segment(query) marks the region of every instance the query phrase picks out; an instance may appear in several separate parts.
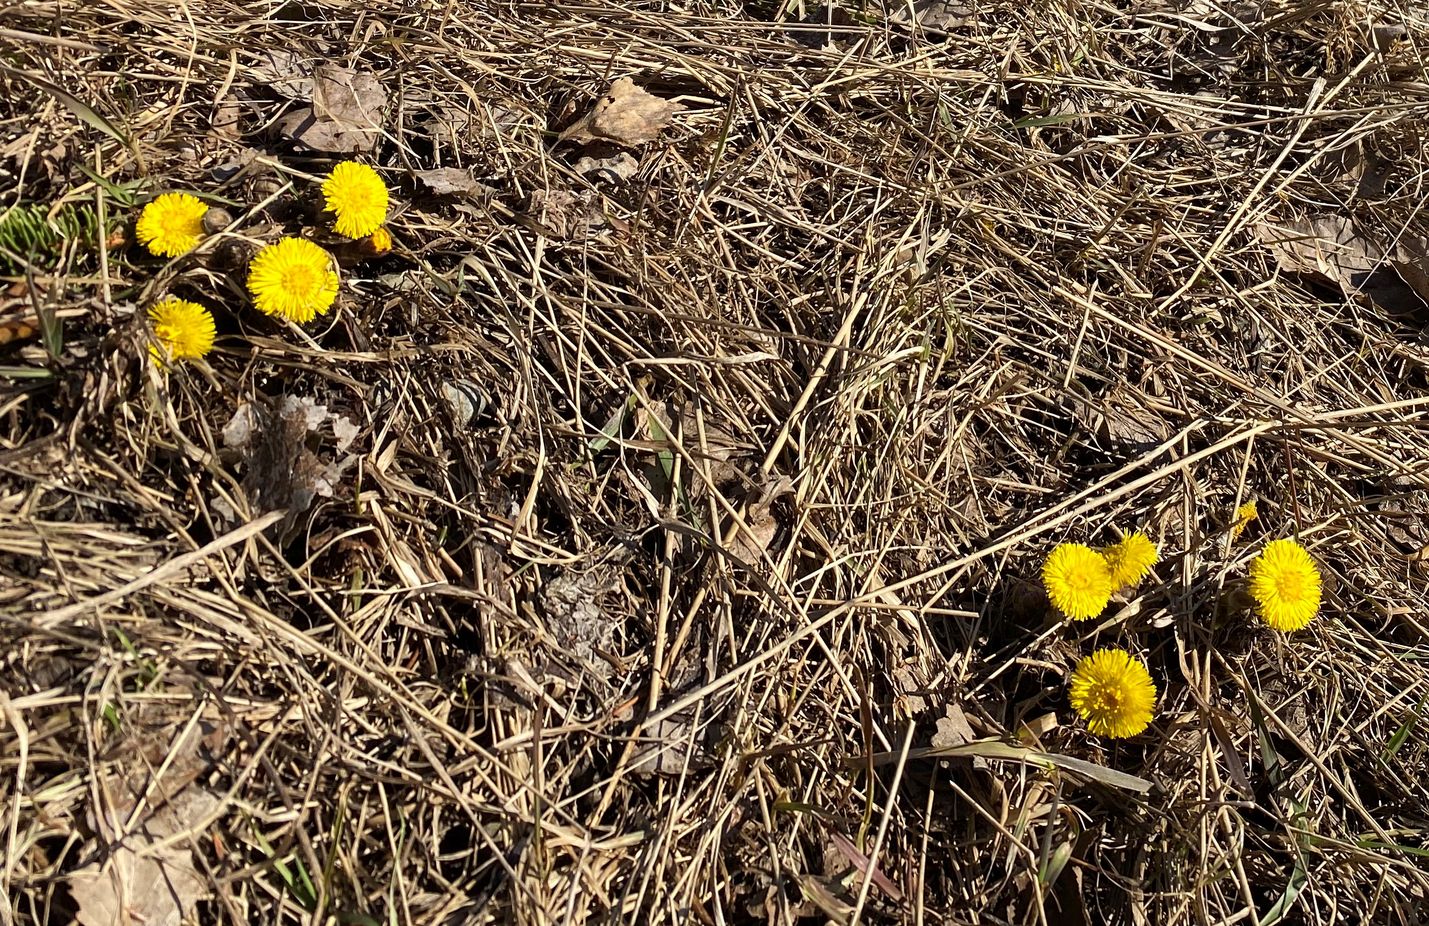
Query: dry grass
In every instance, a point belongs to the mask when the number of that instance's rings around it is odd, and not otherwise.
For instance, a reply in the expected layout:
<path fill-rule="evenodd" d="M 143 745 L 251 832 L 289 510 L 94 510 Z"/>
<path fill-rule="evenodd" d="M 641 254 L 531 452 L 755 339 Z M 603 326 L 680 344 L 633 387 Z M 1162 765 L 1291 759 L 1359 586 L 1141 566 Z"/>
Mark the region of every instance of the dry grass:
<path fill-rule="evenodd" d="M 1350 298 L 1315 276 L 1286 274 L 1255 231 L 1268 217 L 1351 216 L 1381 245 L 1424 237 L 1427 20 L 1406 3 L 996 2 L 945 34 L 901 25 L 897 4 L 818 11 L 756 3 L 191 2 L 0 0 L 0 209 L 28 202 L 93 211 L 101 228 L 161 189 L 191 189 L 226 200 L 233 223 L 197 257 L 159 263 L 117 238 L 63 236 L 13 261 L 0 324 L 30 324 L 0 355 L 0 742 L 0 924 L 68 923 L 73 871 L 130 847 L 156 854 L 142 822 L 174 792 L 211 797 L 165 833 L 199 872 L 201 923 L 751 922 L 1116 923 L 1425 922 L 1429 914 L 1429 608 L 1429 345 L 1418 300 Z M 271 52 L 374 72 L 389 90 L 375 162 L 396 188 L 396 254 L 347 267 L 340 312 L 299 332 L 250 309 L 233 258 L 256 242 L 313 225 L 313 182 L 332 159 L 295 150 L 274 128 L 293 107 Z M 1035 581 L 1042 556 L 1059 539 L 1104 542 L 1116 528 L 1143 528 L 1163 544 L 1155 579 L 1098 621 L 1068 627 L 1051 617 Z M 686 107 L 626 181 L 575 172 L 582 150 L 555 137 L 622 76 Z M 1092 739 L 1065 702 L 1070 665 L 1099 643 L 1142 653 L 1163 695 L 1151 729 L 1123 744 Z M 1298 534 L 1326 571 L 1326 607 L 1309 630 L 1280 638 L 1248 622 L 1239 581 L 1261 542 Z M 220 349 L 167 377 L 145 362 L 141 307 L 172 291 L 218 308 Z M 281 396 L 308 397 L 359 428 L 349 448 L 331 419 L 312 432 L 271 410 L 247 453 L 226 447 L 221 432 L 243 403 L 276 408 Z M 465 197 L 431 195 L 414 172 L 460 166 L 487 186 Z M 1237 543 L 1225 528 L 1236 503 L 1255 497 L 1262 516 Z M 442 385 L 466 381 L 472 420 L 448 408 Z M 337 463 L 312 507 L 283 510 Z"/>

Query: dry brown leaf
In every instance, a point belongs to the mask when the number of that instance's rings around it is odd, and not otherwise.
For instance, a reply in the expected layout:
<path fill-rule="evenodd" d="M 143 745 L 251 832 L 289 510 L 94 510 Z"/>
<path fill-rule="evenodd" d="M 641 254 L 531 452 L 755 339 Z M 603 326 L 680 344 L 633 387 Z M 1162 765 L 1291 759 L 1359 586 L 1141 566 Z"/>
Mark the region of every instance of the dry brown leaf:
<path fill-rule="evenodd" d="M 235 140 L 241 138 L 242 107 L 238 101 L 230 98 L 223 101 L 216 106 L 211 123 L 211 129 L 214 135 L 222 139 Z"/>
<path fill-rule="evenodd" d="M 595 194 L 591 190 L 578 194 L 565 190 L 535 190 L 531 195 L 529 209 L 524 217 L 538 233 L 555 240 L 583 240 L 596 234 L 607 225 L 608 221 Z"/>
<path fill-rule="evenodd" d="M 572 140 L 581 143 L 605 141 L 632 147 L 654 141 L 677 113 L 684 109 L 681 105 L 656 97 L 636 85 L 627 77 L 613 83 L 606 95 L 601 98 L 587 115 L 565 130 L 560 137 L 560 141 Z"/>
<path fill-rule="evenodd" d="M 581 157 L 573 167 L 576 173 L 594 180 L 615 183 L 622 182 L 630 178 L 638 171 L 639 163 L 637 159 L 627 152 L 619 152 L 612 156 L 603 158 Z"/>
<path fill-rule="evenodd" d="M 615 578 L 604 570 L 597 569 L 582 573 L 569 573 L 555 578 L 540 590 L 539 599 L 547 628 L 559 651 L 599 678 L 609 678 L 614 671 L 611 663 L 600 654 L 612 651 L 620 618 L 601 607 L 600 599 L 612 586 Z"/>
<path fill-rule="evenodd" d="M 242 403 L 221 431 L 225 448 L 239 453 L 247 469 L 242 486 L 259 512 L 287 508 L 288 515 L 274 531 L 285 537 L 318 496 L 332 498 L 337 480 L 351 457 L 326 466 L 308 446 L 308 436 L 331 420 L 338 451 L 344 452 L 355 436 L 355 428 L 346 417 L 333 413 L 310 397 L 284 396 L 270 408 L 264 403 Z"/>
<path fill-rule="evenodd" d="M 931 739 L 931 745 L 935 748 L 949 748 L 975 741 L 976 735 L 959 705 L 949 704 L 946 708 L 945 716 L 937 721 L 935 732 Z"/>
<path fill-rule="evenodd" d="M 249 69 L 265 87 L 292 99 L 311 102 L 314 90 L 313 67 L 294 52 L 278 49 L 265 49 L 257 54 L 257 60 Z"/>
<path fill-rule="evenodd" d="M 921 30 L 937 36 L 945 35 L 953 30 L 976 24 L 978 20 L 978 5 L 976 0 L 912 0 L 898 6 L 889 17 L 891 22 L 903 25 L 915 24 Z"/>
<path fill-rule="evenodd" d="M 751 514 L 740 528 L 731 546 L 731 552 L 745 564 L 753 564 L 759 562 L 763 554 L 772 543 L 777 533 L 778 522 L 766 511 L 757 515 Z"/>
<path fill-rule="evenodd" d="M 189 787 L 116 842 L 106 858 L 80 868 L 69 876 L 69 889 L 77 908 L 76 921 L 82 926 L 177 926 L 192 921 L 198 901 L 207 895 L 207 881 L 196 868 L 189 846 L 182 840 L 168 842 L 168 838 L 200 824 L 220 806 L 221 799 L 203 788 Z"/>
<path fill-rule="evenodd" d="M 413 177 L 433 194 L 438 196 L 461 195 L 486 200 L 491 198 L 496 193 L 492 187 L 478 180 L 466 169 L 448 167 L 413 172 Z"/>
<path fill-rule="evenodd" d="M 706 767 L 709 763 L 704 757 L 699 732 L 693 728 L 694 712 L 681 712 L 671 717 L 662 719 L 643 732 L 640 738 L 641 744 L 631 757 L 631 770 L 640 775 L 678 776 L 690 769 Z"/>
<path fill-rule="evenodd" d="M 1117 382 L 1102 395 L 1099 402 L 1088 403 L 1088 422 L 1098 437 L 1113 446 L 1129 445 L 1135 449 L 1147 449 L 1170 438 L 1170 430 L 1166 424 L 1149 405 L 1150 398 L 1141 390 L 1125 382 Z"/>
<path fill-rule="evenodd" d="M 1355 232 L 1352 221 L 1347 218 L 1327 215 L 1260 223 L 1255 228 L 1256 235 L 1271 251 L 1280 267 L 1288 272 L 1316 274 L 1342 286 L 1350 283 L 1354 275 L 1370 272 L 1382 263 L 1384 250 Z"/>
<path fill-rule="evenodd" d="M 1402 281 L 1425 303 L 1429 303 L 1429 242 L 1422 238 L 1403 236 L 1390 260 L 1390 265 Z"/>
<path fill-rule="evenodd" d="M 1360 199 L 1375 201 L 1384 199 L 1390 169 L 1392 165 L 1361 141 L 1328 154 L 1323 158 L 1324 172 L 1321 182 L 1350 181 L 1353 185 L 1353 196 Z"/>
<path fill-rule="evenodd" d="M 1037 717 L 1031 718 L 1020 724 L 1018 728 L 1019 738 L 1028 743 L 1035 745 L 1040 738 L 1046 734 L 1051 732 L 1060 726 L 1055 712 L 1049 712 Z"/>
<path fill-rule="evenodd" d="M 1347 298 L 1366 298 L 1388 311 L 1398 313 L 1420 312 L 1429 301 L 1429 244 L 1420 238 L 1402 235 L 1392 240 L 1385 240 L 1357 228 L 1350 218 L 1323 214 L 1302 219 L 1269 220 L 1254 227 L 1255 234 L 1271 252 L 1282 270 L 1308 276 L 1338 286 Z"/>
<path fill-rule="evenodd" d="M 387 90 L 373 74 L 326 64 L 313 72 L 312 105 L 293 112 L 279 123 L 280 134 L 320 152 L 347 153 L 371 150 L 380 138 L 382 115 L 387 103 Z"/>
<path fill-rule="evenodd" d="M 779 525 L 771 510 L 773 503 L 779 498 L 794 491 L 792 481 L 787 477 L 781 477 L 764 486 L 755 502 L 750 505 L 743 522 L 739 527 L 730 547 L 730 552 L 746 564 L 758 563 L 768 549 L 777 533 Z"/>

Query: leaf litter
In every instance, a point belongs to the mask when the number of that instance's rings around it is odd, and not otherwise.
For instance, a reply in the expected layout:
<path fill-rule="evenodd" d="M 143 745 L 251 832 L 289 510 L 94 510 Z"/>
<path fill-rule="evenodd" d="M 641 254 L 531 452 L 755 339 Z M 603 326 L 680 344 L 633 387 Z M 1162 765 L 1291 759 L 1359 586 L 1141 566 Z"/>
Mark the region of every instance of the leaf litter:
<path fill-rule="evenodd" d="M 64 316 L 63 354 L 7 394 L 0 465 L 0 582 L 7 686 L 34 734 L 10 825 L 26 852 L 6 871 L 11 900 L 40 909 L 74 866 L 103 860 L 103 846 L 40 837 L 85 831 L 63 802 L 108 786 L 90 756 L 107 729 L 97 710 L 122 691 L 169 703 L 187 684 L 141 678 L 143 658 L 112 649 L 116 629 L 193 674 L 263 729 L 232 749 L 237 766 L 193 784 L 234 790 L 244 809 L 198 844 L 220 921 L 312 922 L 247 834 L 255 821 L 273 837 L 273 860 L 324 878 L 324 918 L 344 922 L 583 922 L 693 915 L 791 922 L 801 918 L 1056 921 L 1077 888 L 1107 920 L 1187 924 L 1186 896 L 1213 922 L 1319 909 L 1416 910 L 1429 898 L 1412 809 L 1425 804 L 1421 726 L 1424 562 L 1415 562 L 1425 446 L 1423 329 L 1367 300 L 1336 228 L 1298 230 L 1329 242 L 1279 268 L 1272 248 L 1227 232 L 1227 217 L 1347 215 L 1397 279 L 1414 268 L 1392 243 L 1423 235 L 1422 21 L 1381 42 L 1361 0 L 1258 16 L 1204 2 L 1082 5 L 914 3 L 900 25 L 892 8 L 667 7 L 515 5 L 498 16 L 462 0 L 444 17 L 420 4 L 307 2 L 259 12 L 243 4 L 190 4 L 192 24 L 139 4 L 16 5 L 12 63 L 88 99 L 123 71 L 135 151 L 42 94 L 0 101 L 0 178 L 19 179 L 38 206 L 94 198 L 75 165 L 113 181 L 209 191 L 235 203 L 233 240 L 311 230 L 314 184 L 333 154 L 259 132 L 313 103 L 319 62 L 379 75 L 389 88 L 366 159 L 409 177 L 419 195 L 392 219 L 402 250 L 377 274 L 346 274 L 352 309 L 308 349 L 245 337 L 240 264 L 150 267 L 120 243 L 45 280 Z M 1045 604 L 1016 604 L 1048 543 L 1127 522 L 1177 525 L 1166 578 L 1139 592 L 1142 610 L 1092 633 L 1134 638 L 1157 668 L 1162 714 L 1144 740 L 1108 748 L 1070 718 L 1061 678 L 1090 635 L 1048 623 Z M 273 556 L 263 543 L 225 549 L 53 627 L 50 615 L 206 547 L 208 491 L 244 495 L 254 446 L 210 449 L 239 404 L 276 383 L 327 404 L 318 382 L 349 383 L 385 440 L 324 506 L 315 477 L 343 457 L 336 428 L 296 421 L 276 461 L 312 461 L 310 534 Z M 1229 611 L 1184 619 L 1237 582 L 1249 544 L 1223 553 L 1199 533 L 1231 485 L 1264 501 L 1263 533 L 1301 531 L 1343 581 L 1312 634 L 1273 646 Z M 143 280 L 221 299 L 227 349 L 148 396 L 112 323 L 136 309 L 110 299 Z M 456 169 L 498 185 L 506 204 L 573 184 L 634 230 L 589 235 L 582 201 L 556 237 L 476 193 L 434 192 L 415 173 Z M 607 87 L 604 71 L 712 102 L 629 133 L 551 100 Z M 765 472 L 797 478 L 800 502 L 770 508 L 779 579 L 727 567 L 719 547 Z M 1268 753 L 1308 813 L 1281 802 L 1254 756 L 1267 724 L 1245 714 L 1253 687 L 1280 666 L 1307 706 L 1341 714 L 1306 737 L 1298 709 L 1274 698 L 1289 733 Z M 818 874 L 828 840 L 803 817 L 766 811 L 784 793 L 820 810 L 904 895 L 900 902 L 836 857 Z M 209 174 L 234 157 L 231 137 L 191 158 L 219 99 L 240 101 L 243 136 L 263 160 Z M 672 413 L 666 442 L 610 413 L 641 387 L 651 407 L 702 409 L 700 428 Z M 619 585 L 578 586 L 593 549 L 629 549 Z M 448 410 L 442 384 L 478 383 L 492 401 Z M 499 696 L 533 647 L 535 680 L 520 699 Z M 640 468 L 663 455 L 684 468 L 661 484 Z M 647 743 L 667 746 L 653 780 L 638 777 Z M 292 54 L 280 73 L 252 67 L 265 48 Z M 1377 153 L 1324 172 L 1326 149 Z M 115 43 L 102 55 L 55 51 L 100 36 Z M 664 677 L 694 653 L 701 672 L 687 685 Z M 955 702 L 979 737 L 972 740 L 943 713 Z M 1228 824 L 1191 840 L 1212 805 Z M 1047 751 L 1008 745 L 1035 726 Z M 566 144 L 553 145 L 570 116 L 588 121 Z M 1358 784 L 1347 796 L 1323 757 Z M 561 671 L 592 683 L 556 690 Z M 640 707 L 663 684 L 649 725 Z M 1087 406 L 1061 401 L 1074 382 Z"/>
<path fill-rule="evenodd" d="M 309 95 L 310 106 L 298 109 L 286 116 L 279 124 L 279 134 L 317 151 L 340 154 L 371 151 L 381 137 L 383 120 L 388 98 L 387 90 L 382 81 L 370 73 L 324 63 L 313 70 Z M 307 90 L 306 84 L 298 84 L 296 89 Z"/>
<path fill-rule="evenodd" d="M 95 837 L 86 854 L 95 858 L 68 874 L 67 881 L 79 926 L 176 926 L 193 921 L 199 902 L 211 894 L 207 873 L 195 863 L 192 849 L 206 824 L 218 816 L 224 800 L 201 784 L 201 777 L 215 766 L 228 741 L 226 726 L 203 721 L 185 725 L 159 705 L 141 703 L 130 708 L 129 724 L 120 738 L 119 758 L 102 765 L 104 786 L 98 791 L 99 805 L 90 807 L 90 824 Z"/>
<path fill-rule="evenodd" d="M 1336 286 L 1349 298 L 1365 297 L 1387 311 L 1402 315 L 1422 311 L 1429 302 L 1429 240 L 1412 234 L 1402 234 L 1390 239 L 1359 228 L 1351 218 L 1335 215 L 1319 215 L 1300 218 L 1271 219 L 1254 226 L 1258 239 L 1269 249 L 1283 271 L 1310 276 Z"/>
<path fill-rule="evenodd" d="M 331 411 L 313 397 L 285 395 L 275 401 L 259 400 L 240 404 L 221 431 L 225 450 L 246 469 L 242 485 L 257 513 L 286 508 L 287 514 L 275 530 L 280 536 L 286 536 L 317 498 L 330 498 L 353 457 L 346 453 L 361 430 L 345 415 Z M 332 462 L 325 462 L 309 447 L 310 435 L 320 440 L 324 424 L 331 435 L 336 456 Z M 214 500 L 215 507 L 230 518 L 237 517 L 220 498 Z"/>
<path fill-rule="evenodd" d="M 682 105 L 662 99 L 637 86 L 631 78 L 621 78 L 612 84 L 607 92 L 586 115 L 561 133 L 559 140 L 586 143 L 601 141 L 634 147 L 655 141 L 676 115 L 685 109 Z"/>

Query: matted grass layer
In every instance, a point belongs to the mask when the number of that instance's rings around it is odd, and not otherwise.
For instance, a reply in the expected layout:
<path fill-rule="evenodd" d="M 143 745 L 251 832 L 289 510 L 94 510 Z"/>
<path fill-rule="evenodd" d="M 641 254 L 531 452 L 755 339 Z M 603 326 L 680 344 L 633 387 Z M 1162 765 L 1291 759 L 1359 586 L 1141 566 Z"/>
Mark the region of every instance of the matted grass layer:
<path fill-rule="evenodd" d="M 9 924 L 63 923 L 95 906 L 76 873 L 142 855 L 187 872 L 181 905 L 201 923 L 762 922 L 1037 923 L 1422 922 L 1429 913 L 1429 611 L 1429 341 L 1424 332 L 1426 21 L 1419 7 L 1373 3 L 1047 2 L 819 9 L 761 3 L 188 2 L 0 2 L 0 208 L 25 212 L 1 237 L 0 352 L 0 888 Z M 284 232 L 325 239 L 316 182 L 336 161 L 283 135 L 324 66 L 356 72 L 380 119 L 365 153 L 393 190 L 391 255 L 348 253 L 337 311 L 299 330 L 255 313 L 243 288 L 243 259 Z M 1095 620 L 1069 625 L 1051 614 L 1037 578 L 1043 557 L 1063 539 L 1099 545 L 1134 527 L 1161 544 L 1154 575 Z M 1161 695 L 1151 728 L 1126 742 L 1095 739 L 1069 708 L 1065 685 L 1076 659 L 1099 646 L 1124 646 L 1145 660 Z M 1257 625 L 1243 589 L 1247 562 L 1270 538 L 1302 541 L 1325 575 L 1324 607 L 1310 628 L 1284 637 Z M 657 139 L 624 151 L 559 138 L 620 77 L 683 107 Z M 199 192 L 228 213 L 198 255 L 160 262 L 131 241 L 137 206 L 167 189 Z M 202 301 L 219 317 L 218 349 L 165 373 L 147 359 L 143 308 L 167 292 Z M 1233 539 L 1233 510 L 1253 498 L 1260 517 Z M 1267 227 L 1333 230 L 1276 245 Z"/>

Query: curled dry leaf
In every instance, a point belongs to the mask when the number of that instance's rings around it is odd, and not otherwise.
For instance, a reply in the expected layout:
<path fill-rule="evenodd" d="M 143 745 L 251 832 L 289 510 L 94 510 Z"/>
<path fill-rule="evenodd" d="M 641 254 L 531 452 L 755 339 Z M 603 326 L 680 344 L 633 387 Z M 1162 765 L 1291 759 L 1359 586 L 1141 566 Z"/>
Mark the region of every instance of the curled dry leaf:
<path fill-rule="evenodd" d="M 680 105 L 657 97 L 637 86 L 627 77 L 613 83 L 606 95 L 601 98 L 587 115 L 565 130 L 558 140 L 582 142 L 605 141 L 632 147 L 654 141 L 675 115 L 684 108 Z"/>
<path fill-rule="evenodd" d="M 639 163 L 631 154 L 622 151 L 605 158 L 582 157 L 573 166 L 576 173 L 594 180 L 615 183 L 622 182 L 630 178 L 638 171 Z"/>
<path fill-rule="evenodd" d="M 749 507 L 743 523 L 739 527 L 730 547 L 730 552 L 746 564 L 758 563 L 775 538 L 779 525 L 772 511 L 773 503 L 783 496 L 794 492 L 792 480 L 785 476 L 781 476 L 761 489 L 756 500 Z"/>
<path fill-rule="evenodd" d="M 315 150 L 334 153 L 347 153 L 371 150 L 380 138 L 382 117 L 387 101 L 387 90 L 373 74 L 325 64 L 314 71 L 311 94 L 312 105 L 291 113 L 278 124 L 280 133 L 290 139 Z"/>
<path fill-rule="evenodd" d="M 257 54 L 257 59 L 250 67 L 250 71 L 261 84 L 277 93 L 295 100 L 311 101 L 314 88 L 313 67 L 296 53 L 280 49 L 265 49 Z"/>

